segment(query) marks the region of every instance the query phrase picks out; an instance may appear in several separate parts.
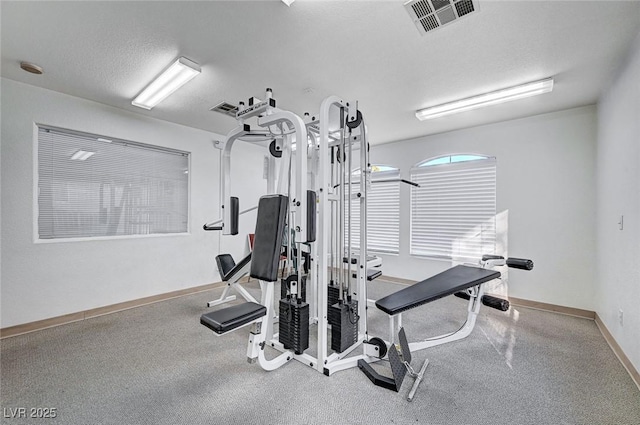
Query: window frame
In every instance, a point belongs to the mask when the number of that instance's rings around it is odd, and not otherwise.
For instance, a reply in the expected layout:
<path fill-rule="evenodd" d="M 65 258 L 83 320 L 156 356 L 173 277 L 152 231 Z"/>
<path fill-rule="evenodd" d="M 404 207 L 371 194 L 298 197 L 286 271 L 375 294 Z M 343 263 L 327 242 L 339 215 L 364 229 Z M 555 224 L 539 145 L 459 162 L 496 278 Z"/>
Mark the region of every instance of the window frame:
<path fill-rule="evenodd" d="M 192 156 L 190 151 L 183 150 L 160 145 L 155 145 L 148 143 L 144 143 L 72 129 L 34 122 L 32 142 L 33 152 L 33 190 L 32 209 L 33 213 L 32 228 L 33 235 L 32 240 L 34 244 L 41 244 L 83 242 L 147 238 L 170 237 L 182 237 L 191 235 L 191 193 L 192 183 L 191 178 Z M 187 165 L 186 212 L 186 230 L 181 232 L 118 235 L 73 237 L 63 238 L 40 238 L 39 218 L 40 214 L 39 193 L 40 164 L 39 149 L 40 145 L 39 136 L 40 129 L 46 129 L 71 135 L 96 139 L 105 139 L 113 143 L 120 143 L 132 146 L 147 148 L 155 150 L 183 154 L 187 159 Z"/>

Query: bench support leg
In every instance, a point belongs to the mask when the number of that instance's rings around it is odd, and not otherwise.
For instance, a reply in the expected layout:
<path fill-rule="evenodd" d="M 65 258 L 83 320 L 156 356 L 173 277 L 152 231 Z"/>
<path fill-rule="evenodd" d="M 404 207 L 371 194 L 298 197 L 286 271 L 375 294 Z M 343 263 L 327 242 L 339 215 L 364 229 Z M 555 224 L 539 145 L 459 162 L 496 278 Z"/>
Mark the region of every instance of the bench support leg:
<path fill-rule="evenodd" d="M 211 307 L 223 304 L 232 301 L 236 299 L 236 295 L 229 295 L 231 284 L 227 283 L 220 298 L 216 300 L 208 302 L 206 307 Z"/>
<path fill-rule="evenodd" d="M 479 285 L 479 286 L 472 288 L 472 293 L 469 301 L 467 318 L 463 326 L 458 330 L 451 333 L 438 336 L 409 344 L 411 351 L 416 351 L 436 346 L 466 338 L 473 331 L 480 308 L 481 304 L 481 300 L 483 293 L 483 285 Z"/>
<path fill-rule="evenodd" d="M 268 282 L 260 281 L 260 285 L 262 290 L 262 305 L 267 306 L 267 313 L 256 326 L 256 327 L 250 334 L 247 351 L 248 362 L 252 363 L 257 360 L 258 364 L 265 370 L 269 371 L 277 369 L 291 360 L 294 356 L 293 352 L 287 351 L 270 360 L 266 360 L 265 353 L 266 347 L 274 337 L 273 332 L 274 298 L 274 282 Z"/>

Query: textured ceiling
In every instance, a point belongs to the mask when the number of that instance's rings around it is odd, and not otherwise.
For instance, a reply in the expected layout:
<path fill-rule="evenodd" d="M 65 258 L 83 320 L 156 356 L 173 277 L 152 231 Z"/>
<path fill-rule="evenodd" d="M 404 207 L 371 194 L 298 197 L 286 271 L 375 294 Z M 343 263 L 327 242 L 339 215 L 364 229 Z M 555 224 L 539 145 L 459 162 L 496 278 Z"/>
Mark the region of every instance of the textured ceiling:
<path fill-rule="evenodd" d="M 480 12 L 421 36 L 403 7 L 403 1 L 327 1 L 297 0 L 290 8 L 278 0 L 255 2 L 188 1 L 1 2 L 1 73 L 4 77 L 154 117 L 224 134 L 236 125 L 234 119 L 208 110 L 223 100 L 234 103 L 251 96 L 264 97 L 264 88 L 271 87 L 279 107 L 301 114 L 306 111 L 316 115 L 323 97 L 335 94 L 347 100 L 357 100 L 367 122 L 371 143 L 383 143 L 595 103 L 640 30 L 640 1 L 479 1 Z M 416 109 L 551 76 L 556 83 L 553 93 L 425 122 L 418 121 L 414 115 Z M 203 73 L 149 112 L 132 106 L 130 101 L 149 81 L 180 55 L 201 64 Z M 20 70 L 19 61 L 31 61 L 43 67 L 46 73 L 38 77 Z"/>

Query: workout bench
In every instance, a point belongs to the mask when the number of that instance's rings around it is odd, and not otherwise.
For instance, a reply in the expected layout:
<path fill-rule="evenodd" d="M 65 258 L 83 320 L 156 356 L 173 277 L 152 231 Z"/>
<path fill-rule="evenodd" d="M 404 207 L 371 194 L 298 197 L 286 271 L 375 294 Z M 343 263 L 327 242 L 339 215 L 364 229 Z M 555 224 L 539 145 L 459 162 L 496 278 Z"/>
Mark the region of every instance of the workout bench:
<path fill-rule="evenodd" d="M 365 360 L 359 360 L 358 366 L 375 385 L 398 391 L 407 372 L 416 379 L 407 400 L 411 401 L 428 363 L 428 359 L 417 374 L 410 366 L 411 352 L 428 348 L 462 339 L 468 336 L 474 328 L 481 303 L 506 312 L 509 307 L 508 301 L 483 294 L 483 285 L 501 276 L 500 272 L 488 268 L 502 265 L 530 271 L 534 266 L 531 260 L 512 258 L 506 260 L 501 256 L 487 255 L 482 258 L 481 264 L 485 268 L 463 265 L 456 266 L 380 299 L 375 302 L 376 307 L 389 315 L 391 341 L 388 356 L 393 373 L 393 379 L 378 374 Z M 402 326 L 402 312 L 409 310 L 453 294 L 459 297 L 469 300 L 467 319 L 462 327 L 454 332 L 412 343 L 407 343 L 406 335 Z M 399 337 L 401 349 L 398 353 L 395 343 L 395 334 Z"/>

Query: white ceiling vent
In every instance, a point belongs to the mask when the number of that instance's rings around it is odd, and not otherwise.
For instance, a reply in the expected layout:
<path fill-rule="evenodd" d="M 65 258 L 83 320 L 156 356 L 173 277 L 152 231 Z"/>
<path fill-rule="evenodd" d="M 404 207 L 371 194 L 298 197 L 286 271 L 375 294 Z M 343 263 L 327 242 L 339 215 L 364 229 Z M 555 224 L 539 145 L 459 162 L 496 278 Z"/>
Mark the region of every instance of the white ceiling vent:
<path fill-rule="evenodd" d="M 464 16 L 478 11 L 478 5 L 476 0 L 410 0 L 403 5 L 411 17 L 419 31 L 423 35 L 430 31 L 450 23 Z"/>
<path fill-rule="evenodd" d="M 236 114 L 238 111 L 238 107 L 235 105 L 223 101 L 211 108 L 210 107 L 210 111 L 221 113 L 228 116 L 235 118 L 236 118 Z"/>

